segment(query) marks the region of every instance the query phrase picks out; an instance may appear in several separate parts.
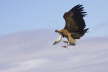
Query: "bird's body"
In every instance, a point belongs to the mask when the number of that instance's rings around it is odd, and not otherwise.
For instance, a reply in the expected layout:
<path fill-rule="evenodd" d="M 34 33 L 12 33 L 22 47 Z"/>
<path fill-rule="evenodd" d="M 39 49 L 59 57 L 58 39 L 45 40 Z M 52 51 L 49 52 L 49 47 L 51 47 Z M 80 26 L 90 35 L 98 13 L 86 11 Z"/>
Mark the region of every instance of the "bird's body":
<path fill-rule="evenodd" d="M 60 42 L 62 38 L 63 37 L 67 38 L 68 41 L 67 42 L 71 45 L 75 45 L 75 43 L 76 41 L 74 40 L 79 39 L 87 32 L 88 28 L 85 28 L 86 24 L 85 26 L 85 22 L 83 18 L 84 16 L 85 18 L 86 12 L 84 12 L 82 5 L 76 5 L 76 6 L 72 8 L 72 9 L 65 13 L 64 13 L 63 17 L 65 20 L 65 27 L 64 28 L 60 30 L 56 30 L 55 32 L 59 33 L 59 35 L 63 36 L 57 41 L 59 42 L 55 41 L 54 44 Z"/>

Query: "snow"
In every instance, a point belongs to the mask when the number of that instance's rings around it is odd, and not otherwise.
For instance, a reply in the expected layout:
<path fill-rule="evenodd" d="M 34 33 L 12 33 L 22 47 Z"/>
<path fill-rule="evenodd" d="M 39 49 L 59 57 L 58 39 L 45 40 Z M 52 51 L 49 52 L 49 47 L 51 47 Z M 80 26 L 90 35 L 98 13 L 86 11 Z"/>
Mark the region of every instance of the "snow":
<path fill-rule="evenodd" d="M 0 38 L 0 72 L 108 72 L 108 39 L 107 37 L 99 38 L 87 38 L 85 39 L 83 38 L 77 42 L 76 46 L 73 46 L 69 48 L 63 48 L 61 47 L 62 43 L 61 43 L 57 45 L 53 46 L 52 43 L 56 38 L 55 34 L 53 32 L 40 30 L 39 31 L 37 30 L 38 31 L 33 31 L 17 33 L 5 36 Z"/>

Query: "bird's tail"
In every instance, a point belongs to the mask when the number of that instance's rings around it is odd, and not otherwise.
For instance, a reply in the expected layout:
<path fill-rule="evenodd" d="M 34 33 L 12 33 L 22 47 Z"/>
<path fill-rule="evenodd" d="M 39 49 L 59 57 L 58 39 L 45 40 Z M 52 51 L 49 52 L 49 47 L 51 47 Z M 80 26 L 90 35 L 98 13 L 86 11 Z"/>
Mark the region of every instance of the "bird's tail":
<path fill-rule="evenodd" d="M 81 34 L 80 38 L 81 37 L 86 33 L 87 33 L 87 32 L 89 28 L 84 29 L 80 34 Z"/>
<path fill-rule="evenodd" d="M 87 34 L 87 32 L 89 28 L 85 28 L 87 29 L 82 30 L 79 32 L 74 32 L 72 33 L 72 37 L 75 39 L 80 39 L 80 37 L 82 37 L 86 32 Z"/>

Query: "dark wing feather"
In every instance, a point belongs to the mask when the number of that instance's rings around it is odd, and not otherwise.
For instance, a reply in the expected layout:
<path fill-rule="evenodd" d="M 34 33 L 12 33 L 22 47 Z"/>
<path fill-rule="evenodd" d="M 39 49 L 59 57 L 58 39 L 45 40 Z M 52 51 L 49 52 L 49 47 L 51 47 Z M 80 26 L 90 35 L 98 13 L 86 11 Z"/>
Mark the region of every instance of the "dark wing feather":
<path fill-rule="evenodd" d="M 79 4 L 80 5 L 77 5 L 74 7 L 69 11 L 65 13 L 63 17 L 64 17 L 66 23 L 64 28 L 68 30 L 69 32 L 77 34 L 81 34 L 80 35 L 79 37 L 83 36 L 87 31 L 88 29 L 89 28 L 85 29 L 86 24 L 85 26 L 85 22 L 83 18 L 84 17 L 86 16 L 86 12 L 84 12 L 84 7 L 83 6 Z"/>

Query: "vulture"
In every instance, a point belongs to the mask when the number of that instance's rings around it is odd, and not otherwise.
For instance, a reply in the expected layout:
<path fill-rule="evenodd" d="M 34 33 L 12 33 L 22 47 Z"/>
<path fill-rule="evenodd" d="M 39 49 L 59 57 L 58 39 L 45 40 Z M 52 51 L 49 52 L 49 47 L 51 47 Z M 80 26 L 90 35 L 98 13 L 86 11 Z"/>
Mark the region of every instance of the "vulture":
<path fill-rule="evenodd" d="M 80 39 L 83 35 L 84 36 L 88 29 L 88 27 L 87 29 L 85 23 L 84 18 L 87 14 L 85 13 L 88 13 L 84 11 L 84 9 L 83 5 L 78 4 L 78 5 L 75 6 L 67 12 L 64 13 L 63 17 L 65 21 L 65 25 L 63 29 L 59 30 L 55 30 L 55 33 L 56 31 L 59 35 L 56 41 L 54 41 L 53 45 L 57 44 L 57 43 L 61 42 L 62 38 L 64 38 L 64 37 L 68 40 L 63 42 L 65 42 L 69 45 L 75 45 L 76 41 L 76 39 Z"/>

